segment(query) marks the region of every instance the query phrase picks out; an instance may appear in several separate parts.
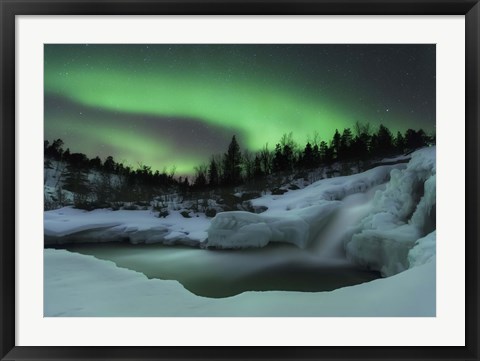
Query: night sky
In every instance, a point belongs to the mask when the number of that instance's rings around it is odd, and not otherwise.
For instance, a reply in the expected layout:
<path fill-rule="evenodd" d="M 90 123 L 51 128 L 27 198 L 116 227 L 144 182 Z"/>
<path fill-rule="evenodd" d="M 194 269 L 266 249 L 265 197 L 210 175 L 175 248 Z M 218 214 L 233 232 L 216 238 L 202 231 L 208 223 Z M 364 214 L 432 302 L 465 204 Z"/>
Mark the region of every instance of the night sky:
<path fill-rule="evenodd" d="M 136 168 L 139 164 L 152 166 L 155 171 L 176 166 L 177 174 L 190 174 L 195 166 L 208 161 L 211 155 L 225 152 L 233 134 L 237 136 L 242 149 L 258 150 L 267 143 L 272 151 L 283 134 L 292 132 L 295 140 L 303 145 L 317 131 L 321 140 L 330 141 L 335 130 L 353 126 L 356 121 L 369 122 L 375 127 L 382 123 L 395 132 L 413 128 L 433 132 L 435 125 L 435 45 L 125 45 L 45 45 L 44 100 L 45 140 L 61 138 L 72 152 L 81 152 L 90 157 L 112 155 L 115 160 Z"/>

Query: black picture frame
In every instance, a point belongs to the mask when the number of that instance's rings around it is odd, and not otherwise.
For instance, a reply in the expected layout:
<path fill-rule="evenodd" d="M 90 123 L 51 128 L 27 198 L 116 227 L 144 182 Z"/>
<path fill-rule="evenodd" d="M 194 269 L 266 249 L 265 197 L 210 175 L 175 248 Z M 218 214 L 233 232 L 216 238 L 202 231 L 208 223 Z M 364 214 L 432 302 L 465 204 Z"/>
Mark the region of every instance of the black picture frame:
<path fill-rule="evenodd" d="M 1 234 L 0 249 L 0 357 L 4 360 L 107 360 L 224 360 L 343 360 L 366 359 L 411 360 L 478 360 L 479 292 L 478 204 L 479 160 L 479 124 L 480 3 L 476 0 L 274 0 L 196 0 L 76 0 L 72 1 L 56 0 L 0 0 L 1 22 L 1 110 L 0 133 L 1 137 L 0 160 L 0 228 Z M 466 294 L 466 347 L 25 347 L 15 346 L 15 81 L 15 15 L 175 15 L 194 15 L 426 15 L 466 15 L 466 132 L 465 136 L 466 158 Z"/>

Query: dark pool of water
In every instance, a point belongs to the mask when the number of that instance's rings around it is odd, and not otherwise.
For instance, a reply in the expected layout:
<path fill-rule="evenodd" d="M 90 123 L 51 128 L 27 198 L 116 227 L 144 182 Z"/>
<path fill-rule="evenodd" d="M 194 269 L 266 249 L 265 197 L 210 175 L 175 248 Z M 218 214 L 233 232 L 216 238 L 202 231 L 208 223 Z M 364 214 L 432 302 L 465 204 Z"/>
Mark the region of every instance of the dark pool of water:
<path fill-rule="evenodd" d="M 379 273 L 357 268 L 343 259 L 327 260 L 318 257 L 309 250 L 301 250 L 294 246 L 275 244 L 259 249 L 237 250 L 211 250 L 182 247 L 168 247 L 157 244 L 147 245 L 133 245 L 125 243 L 66 244 L 56 247 L 106 260 L 113 261 L 117 266 L 141 272 L 150 278 L 177 280 L 188 290 L 200 296 L 216 298 L 232 296 L 247 291 L 258 291 L 277 290 L 315 292 L 326 291 L 370 281 L 380 277 Z"/>

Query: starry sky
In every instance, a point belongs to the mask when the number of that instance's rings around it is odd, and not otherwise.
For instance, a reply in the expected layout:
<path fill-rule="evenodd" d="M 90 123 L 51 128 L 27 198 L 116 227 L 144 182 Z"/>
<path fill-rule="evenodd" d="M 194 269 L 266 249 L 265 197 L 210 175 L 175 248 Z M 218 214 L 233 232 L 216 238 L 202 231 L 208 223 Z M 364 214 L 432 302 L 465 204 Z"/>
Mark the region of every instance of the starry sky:
<path fill-rule="evenodd" d="M 72 152 L 81 152 L 90 157 L 98 155 L 103 159 L 110 155 L 116 160 L 135 168 L 141 164 L 151 166 L 154 171 L 175 166 L 177 174 L 192 174 L 194 166 L 208 161 L 211 155 L 225 152 L 232 136 L 236 135 L 242 149 L 259 150 L 267 143 L 272 151 L 283 134 L 292 132 L 295 140 L 302 145 L 317 132 L 321 140 L 330 141 L 335 130 L 350 127 L 357 121 L 368 122 L 375 127 L 382 123 L 395 132 L 413 128 L 433 132 L 435 128 L 436 55 L 434 45 L 416 44 L 412 45 L 236 44 L 228 45 L 186 44 L 45 44 L 44 49 L 44 134 L 46 141 L 61 138 Z"/>

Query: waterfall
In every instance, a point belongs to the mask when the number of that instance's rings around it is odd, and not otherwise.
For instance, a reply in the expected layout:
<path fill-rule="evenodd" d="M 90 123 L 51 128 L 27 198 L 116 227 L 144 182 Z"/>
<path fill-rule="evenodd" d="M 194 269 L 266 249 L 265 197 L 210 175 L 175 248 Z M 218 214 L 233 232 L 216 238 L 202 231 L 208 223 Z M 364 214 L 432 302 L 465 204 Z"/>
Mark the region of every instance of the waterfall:
<path fill-rule="evenodd" d="M 347 237 L 353 227 L 364 217 L 369 213 L 372 208 L 372 202 L 376 191 L 385 188 L 386 183 L 373 187 L 364 193 L 355 193 L 344 198 L 341 205 L 332 217 L 328 224 L 313 241 L 309 248 L 314 255 L 326 262 L 340 262 L 346 260 L 345 252 L 343 244 L 345 237 Z"/>

